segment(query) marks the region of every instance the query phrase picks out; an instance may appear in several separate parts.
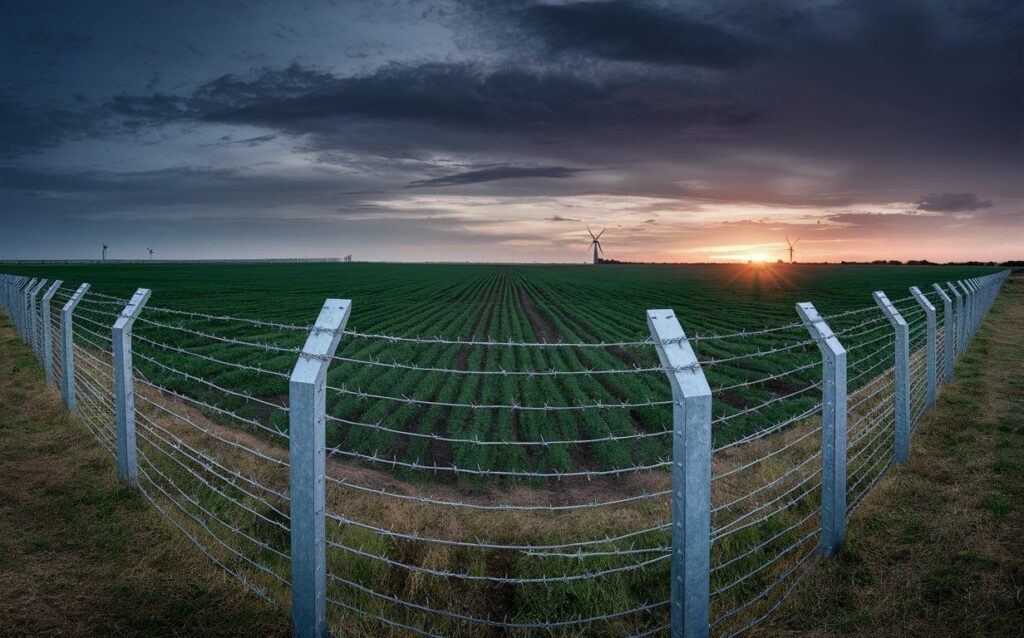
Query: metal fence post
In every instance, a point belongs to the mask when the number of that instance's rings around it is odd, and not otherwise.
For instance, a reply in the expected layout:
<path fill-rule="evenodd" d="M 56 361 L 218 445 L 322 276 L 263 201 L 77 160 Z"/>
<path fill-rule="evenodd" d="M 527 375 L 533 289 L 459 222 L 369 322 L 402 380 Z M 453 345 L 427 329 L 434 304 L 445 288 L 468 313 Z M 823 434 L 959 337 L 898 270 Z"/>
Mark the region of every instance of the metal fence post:
<path fill-rule="evenodd" d="M 846 350 L 810 302 L 796 303 L 797 311 L 822 353 L 822 389 L 823 395 L 822 418 L 822 456 L 821 553 L 831 555 L 838 551 L 845 533 L 847 509 L 846 481 L 847 441 L 847 385 Z"/>
<path fill-rule="evenodd" d="M 63 346 L 62 350 L 63 358 L 62 366 L 63 382 L 62 386 L 63 398 L 66 408 L 70 412 L 75 412 L 76 406 L 74 348 L 73 343 L 73 313 L 76 307 L 90 287 L 90 283 L 82 283 L 62 308 L 62 319 L 61 326 Z"/>
<path fill-rule="evenodd" d="M 963 299 L 961 294 L 952 282 L 946 282 L 947 286 L 954 296 L 956 308 L 954 325 L 955 333 L 955 353 L 958 358 L 963 350 L 964 332 Z"/>
<path fill-rule="evenodd" d="M 957 284 L 964 296 L 965 312 L 965 345 L 969 343 L 970 339 L 973 334 L 973 316 L 974 312 L 973 301 L 973 295 L 971 290 L 964 280 L 958 280 Z"/>
<path fill-rule="evenodd" d="M 20 330 L 23 340 L 27 341 L 29 333 L 28 315 L 29 295 L 30 290 L 33 288 L 38 280 L 37 278 L 31 278 L 28 282 L 19 292 L 18 298 L 19 306 L 19 320 Z"/>
<path fill-rule="evenodd" d="M 661 364 L 666 370 L 673 393 L 672 532 L 671 575 L 671 637 L 676 638 L 706 637 L 709 632 L 710 557 L 711 415 L 712 403 L 711 392 L 703 372 L 679 322 L 671 309 L 647 310 L 648 324 Z"/>
<path fill-rule="evenodd" d="M 894 461 L 898 464 L 905 464 L 909 459 L 910 410 L 909 405 L 909 330 L 906 321 L 892 304 L 884 292 L 876 291 L 872 296 L 894 328 L 895 336 L 895 440 Z"/>
<path fill-rule="evenodd" d="M 114 371 L 116 426 L 117 473 L 119 480 L 125 481 L 134 486 L 138 486 L 138 473 L 137 466 L 134 397 L 134 378 L 132 364 L 132 346 L 131 337 L 133 325 L 151 294 L 151 290 L 140 288 L 134 294 L 116 320 L 112 328 Z"/>
<path fill-rule="evenodd" d="M 30 308 L 30 334 L 28 343 L 39 359 L 39 352 L 40 320 L 38 314 L 38 308 L 37 299 L 40 292 L 45 286 L 48 280 L 42 278 L 30 292 L 29 300 Z"/>
<path fill-rule="evenodd" d="M 292 617 L 293 635 L 298 638 L 325 638 L 328 634 L 326 622 L 325 472 L 325 447 L 326 376 L 330 361 L 338 345 L 351 311 L 351 300 L 327 299 L 292 371 L 289 383 L 290 467 L 290 492 Z"/>
<path fill-rule="evenodd" d="M 972 326 L 971 333 L 974 334 L 980 325 L 981 313 L 981 291 L 976 279 L 972 278 L 965 282 L 971 291 L 972 301 Z"/>
<path fill-rule="evenodd" d="M 37 277 L 24 289 L 22 299 L 23 327 L 24 331 L 23 338 L 26 343 L 30 343 L 33 329 L 31 312 L 32 298 L 35 288 L 41 282 Z"/>
<path fill-rule="evenodd" d="M 936 330 L 935 308 L 921 292 L 917 286 L 910 287 L 911 294 L 926 313 L 927 328 L 926 333 L 926 369 L 927 379 L 926 410 L 934 407 L 936 392 L 937 377 Z"/>
<path fill-rule="evenodd" d="M 20 288 L 23 278 L 19 277 L 10 277 L 7 283 L 5 298 L 5 306 L 15 328 L 18 328 L 16 312 L 15 314 L 15 305 L 16 291 Z"/>
<path fill-rule="evenodd" d="M 939 296 L 943 303 L 943 322 L 944 326 L 943 335 L 943 383 L 947 383 L 951 381 L 953 377 L 953 363 L 954 351 L 953 341 L 954 323 L 951 300 L 939 284 L 933 282 L 933 288 Z"/>
<path fill-rule="evenodd" d="M 31 342 L 30 341 L 33 326 L 30 312 L 31 304 L 31 299 L 34 289 L 39 282 L 39 278 L 33 278 L 27 287 L 23 290 L 22 297 L 22 305 L 21 309 L 22 317 L 23 340 L 27 343 Z"/>
<path fill-rule="evenodd" d="M 973 312 L 973 305 L 974 297 L 969 287 L 965 284 L 963 280 L 958 280 L 957 283 L 964 294 L 965 315 L 964 332 L 964 351 L 973 334 L 973 325 L 974 321 Z"/>
<path fill-rule="evenodd" d="M 63 280 L 56 280 L 43 296 L 42 317 L 43 330 L 42 343 L 42 355 L 45 374 L 46 379 L 52 383 L 53 379 L 53 362 L 52 339 L 51 312 L 51 302 L 54 295 L 63 283 Z"/>

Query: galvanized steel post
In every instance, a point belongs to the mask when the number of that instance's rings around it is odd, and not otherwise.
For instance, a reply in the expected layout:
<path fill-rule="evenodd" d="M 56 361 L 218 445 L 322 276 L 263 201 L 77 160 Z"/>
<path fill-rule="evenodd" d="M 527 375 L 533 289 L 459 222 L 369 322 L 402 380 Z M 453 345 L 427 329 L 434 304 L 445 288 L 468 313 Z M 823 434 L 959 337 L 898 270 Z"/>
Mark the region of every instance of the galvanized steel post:
<path fill-rule="evenodd" d="M 328 634 L 326 619 L 325 473 L 325 448 L 326 376 L 330 361 L 338 345 L 351 311 L 351 300 L 327 299 L 291 373 L 289 384 L 290 494 L 292 619 L 293 635 L 298 638 L 325 638 Z"/>
<path fill-rule="evenodd" d="M 847 509 L 846 485 L 847 439 L 847 385 L 846 350 L 810 302 L 796 303 L 797 311 L 822 353 L 822 390 L 823 394 L 822 413 L 822 456 L 821 553 L 832 556 L 840 548 L 845 532 Z"/>
<path fill-rule="evenodd" d="M 33 278 L 22 292 L 22 307 L 21 305 L 22 321 L 23 339 L 26 343 L 30 342 L 32 327 L 30 310 L 31 306 L 31 296 L 35 287 L 39 282 L 39 278 Z"/>
<path fill-rule="evenodd" d="M 972 300 L 972 327 L 971 332 L 973 336 L 980 324 L 981 307 L 980 298 L 980 287 L 975 279 L 971 278 L 965 282 L 971 292 Z"/>
<path fill-rule="evenodd" d="M 954 294 L 956 309 L 956 317 L 954 322 L 955 332 L 955 353 L 958 358 L 964 348 L 964 316 L 963 297 L 955 285 L 951 282 L 946 282 L 949 289 Z"/>
<path fill-rule="evenodd" d="M 20 332 L 24 341 L 28 341 L 30 328 L 29 319 L 29 293 L 35 286 L 38 280 L 37 278 L 32 278 L 20 291 L 19 298 Z"/>
<path fill-rule="evenodd" d="M 909 329 L 905 320 L 882 291 L 875 291 L 872 296 L 894 328 L 895 336 L 895 438 L 894 461 L 898 464 L 905 464 L 909 459 L 910 410 L 909 405 Z"/>
<path fill-rule="evenodd" d="M 37 310 L 37 297 L 42 288 L 47 284 L 47 279 L 42 279 L 33 287 L 29 290 L 29 326 L 28 343 L 32 349 L 36 353 L 38 359 L 38 346 L 37 344 L 39 331 L 38 326 L 39 322 Z"/>
<path fill-rule="evenodd" d="M 134 486 L 138 486 L 138 472 L 137 468 L 134 395 L 134 379 L 132 363 L 132 327 L 152 293 L 149 289 L 140 288 L 134 294 L 116 320 L 112 328 L 114 371 L 116 426 L 117 473 L 119 480 L 125 481 Z"/>
<path fill-rule="evenodd" d="M 32 311 L 32 301 L 34 297 L 36 287 L 44 282 L 36 278 L 27 288 L 24 292 L 23 321 L 24 327 L 24 338 L 25 342 L 31 344 L 34 328 Z"/>
<path fill-rule="evenodd" d="M 965 336 L 966 334 L 965 344 L 968 343 L 974 332 L 974 296 L 973 291 L 968 285 L 965 280 L 957 280 L 958 285 L 965 296 L 965 311 L 966 323 Z"/>
<path fill-rule="evenodd" d="M 63 357 L 62 366 L 63 381 L 62 386 L 63 398 L 66 409 L 70 412 L 75 412 L 76 406 L 74 348 L 73 343 L 73 313 L 76 307 L 90 287 L 90 283 L 82 283 L 62 308 L 62 320 L 61 324 L 62 342 L 62 353 Z"/>
<path fill-rule="evenodd" d="M 933 282 L 933 288 L 939 296 L 943 303 L 943 374 L 942 378 L 944 383 L 950 382 L 953 377 L 953 366 L 954 348 L 953 343 L 954 323 L 951 300 L 939 284 Z"/>
<path fill-rule="evenodd" d="M 679 322 L 671 309 L 647 310 L 648 325 L 662 366 L 666 369 L 673 395 L 672 528 L 670 601 L 671 611 L 671 637 L 676 638 L 706 637 L 709 633 L 710 557 L 711 415 L 712 403 L 711 392 L 703 372 Z"/>
<path fill-rule="evenodd" d="M 937 353 L 935 308 L 921 292 L 918 287 L 914 286 L 909 289 L 912 295 L 925 312 L 927 324 L 926 335 L 926 369 L 927 379 L 926 406 L 927 410 L 934 407 L 935 402 L 937 378 L 936 361 Z"/>
<path fill-rule="evenodd" d="M 63 283 L 63 280 L 56 280 L 43 296 L 42 318 L 43 330 L 43 339 L 42 356 L 46 380 L 53 382 L 53 362 L 52 339 L 51 310 L 51 306 L 52 298 Z"/>
<path fill-rule="evenodd" d="M 972 336 L 973 314 L 973 297 L 970 290 L 963 280 L 958 280 L 957 284 L 964 297 L 964 305 L 965 309 L 964 320 L 964 351 Z"/>

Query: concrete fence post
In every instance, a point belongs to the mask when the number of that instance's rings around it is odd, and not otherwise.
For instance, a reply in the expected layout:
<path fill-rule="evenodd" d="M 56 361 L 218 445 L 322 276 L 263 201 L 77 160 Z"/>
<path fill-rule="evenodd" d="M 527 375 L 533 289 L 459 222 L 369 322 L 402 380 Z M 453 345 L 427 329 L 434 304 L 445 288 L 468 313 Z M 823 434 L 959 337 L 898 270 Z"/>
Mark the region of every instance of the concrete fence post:
<path fill-rule="evenodd" d="M 70 412 L 76 411 L 75 366 L 73 336 L 73 314 L 76 307 L 90 287 L 90 283 L 82 283 L 62 308 L 61 334 L 62 338 L 62 368 L 63 382 L 62 386 L 63 398 L 66 409 Z"/>
<path fill-rule="evenodd" d="M 911 294 L 926 313 L 926 363 L 927 385 L 925 404 L 927 409 L 934 407 L 936 394 L 937 376 L 937 353 L 935 308 L 921 292 L 917 286 L 910 287 Z"/>
<path fill-rule="evenodd" d="M 38 301 L 39 295 L 46 285 L 48 280 L 42 278 L 30 292 L 30 313 L 31 327 L 29 345 L 35 353 L 38 360 L 40 351 L 41 323 L 39 315 L 39 305 Z"/>
<path fill-rule="evenodd" d="M 943 373 L 942 377 L 943 383 L 949 383 L 953 377 L 953 366 L 954 348 L 953 341 L 954 323 L 951 300 L 939 284 L 933 282 L 933 288 L 943 302 Z"/>
<path fill-rule="evenodd" d="M 292 617 L 293 635 L 297 638 L 325 638 L 328 634 L 326 618 L 325 472 L 325 447 L 326 377 L 330 361 L 339 343 L 351 310 L 351 300 L 327 299 L 291 373 L 289 384 L 290 492 Z"/>
<path fill-rule="evenodd" d="M 673 393 L 673 451 L 671 496 L 672 536 L 670 597 L 672 638 L 688 638 L 705 637 L 709 635 L 711 467 L 712 444 L 711 431 L 712 393 L 698 361 L 674 312 L 670 309 L 647 310 L 648 324 L 661 365 L 665 368 Z"/>
<path fill-rule="evenodd" d="M 43 330 L 42 341 L 42 356 L 46 380 L 52 383 L 53 379 L 53 361 L 52 338 L 51 309 L 52 298 L 63 283 L 63 280 L 56 280 L 43 296 L 42 317 Z"/>
<path fill-rule="evenodd" d="M 884 292 L 876 291 L 872 296 L 894 328 L 895 336 L 895 442 L 894 459 L 896 464 L 903 464 L 909 461 L 910 411 L 909 406 L 909 330 L 906 321 L 892 304 Z"/>
<path fill-rule="evenodd" d="M 796 303 L 797 311 L 822 353 L 822 390 L 823 394 L 822 421 L 822 459 L 821 552 L 825 555 L 832 555 L 840 549 L 845 532 L 847 509 L 846 481 L 847 473 L 847 351 L 810 302 Z"/>
<path fill-rule="evenodd" d="M 112 336 L 114 367 L 114 381 L 116 421 L 116 443 L 117 473 L 119 480 L 128 482 L 132 486 L 138 486 L 138 475 L 136 449 L 134 394 L 134 377 L 132 363 L 132 327 L 152 293 L 149 289 L 140 288 L 134 294 L 116 320 L 112 328 Z"/>
<path fill-rule="evenodd" d="M 946 282 L 947 286 L 954 296 L 955 304 L 955 319 L 954 323 L 955 335 L 955 353 L 957 357 L 963 352 L 964 332 L 964 313 L 963 298 L 960 292 L 952 282 Z"/>

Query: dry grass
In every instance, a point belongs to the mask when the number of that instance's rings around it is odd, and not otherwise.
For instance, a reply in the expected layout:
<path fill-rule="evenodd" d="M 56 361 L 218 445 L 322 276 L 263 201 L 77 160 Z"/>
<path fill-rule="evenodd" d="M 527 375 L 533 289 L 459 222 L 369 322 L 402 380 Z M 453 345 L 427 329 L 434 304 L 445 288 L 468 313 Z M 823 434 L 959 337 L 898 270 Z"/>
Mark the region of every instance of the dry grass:
<path fill-rule="evenodd" d="M 910 464 L 893 470 L 868 497 L 851 522 L 842 554 L 821 562 L 791 600 L 757 635 L 830 636 L 836 635 L 905 636 L 1024 636 L 1024 478 L 1024 277 L 1017 275 L 1007 280 L 1003 292 L 955 370 L 955 381 L 941 389 L 936 409 L 923 419 L 912 442 Z"/>
<path fill-rule="evenodd" d="M 4 317 L 0 319 L 0 636 L 168 635 L 267 636 L 288 634 L 288 616 L 258 601 L 222 572 L 213 568 L 187 541 L 172 532 L 139 494 L 115 482 L 113 462 L 79 419 L 65 414 L 57 392 L 45 384 L 37 361 Z"/>

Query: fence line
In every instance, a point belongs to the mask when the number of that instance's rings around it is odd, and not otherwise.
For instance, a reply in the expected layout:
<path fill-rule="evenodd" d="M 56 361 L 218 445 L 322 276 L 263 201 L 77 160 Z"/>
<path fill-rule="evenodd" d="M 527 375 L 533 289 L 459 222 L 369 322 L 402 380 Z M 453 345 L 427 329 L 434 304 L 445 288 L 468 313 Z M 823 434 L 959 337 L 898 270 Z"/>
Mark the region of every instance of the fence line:
<path fill-rule="evenodd" d="M 847 521 L 891 466 L 908 461 L 911 438 L 1008 276 L 1007 272 L 936 284 L 893 300 L 880 290 L 862 307 L 822 316 L 810 302 L 797 304 L 794 322 L 754 330 L 687 336 L 673 310 L 649 310 L 647 338 L 612 341 L 584 340 L 560 316 L 561 341 L 530 341 L 505 314 L 499 317 L 512 335 L 507 341 L 480 338 L 471 318 L 456 326 L 466 337 L 415 337 L 347 329 L 351 301 L 328 299 L 315 323 L 307 325 L 151 306 L 146 288 L 127 299 L 39 278 L 0 274 L 0 300 L 14 327 L 36 353 L 50 381 L 118 464 L 118 476 L 136 488 L 213 562 L 272 604 L 290 610 L 297 637 L 396 630 L 425 636 L 511 634 L 733 636 L 755 627 L 779 608 L 818 561 L 841 550 Z M 548 403 L 551 394 L 572 396 L 578 403 Z"/>

